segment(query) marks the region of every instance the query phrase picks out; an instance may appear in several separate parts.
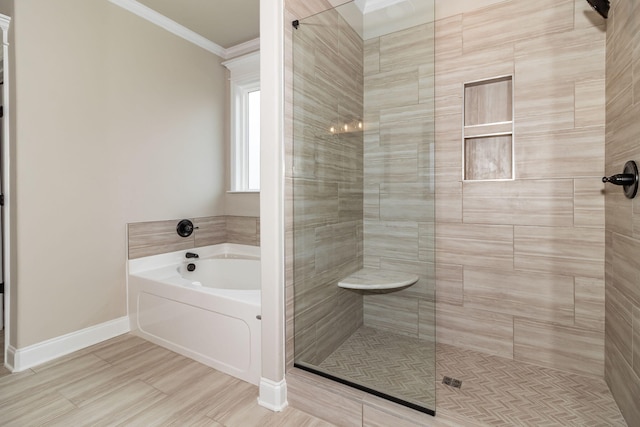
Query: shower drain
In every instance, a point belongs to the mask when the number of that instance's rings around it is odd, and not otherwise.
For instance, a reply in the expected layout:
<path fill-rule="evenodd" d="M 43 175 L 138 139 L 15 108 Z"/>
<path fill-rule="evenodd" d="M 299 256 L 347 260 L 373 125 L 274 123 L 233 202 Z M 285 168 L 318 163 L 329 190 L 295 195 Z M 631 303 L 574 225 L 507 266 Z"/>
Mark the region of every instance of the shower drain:
<path fill-rule="evenodd" d="M 456 388 L 461 388 L 462 382 L 461 380 L 456 379 L 446 376 L 444 376 L 442 382 L 443 384 Z"/>

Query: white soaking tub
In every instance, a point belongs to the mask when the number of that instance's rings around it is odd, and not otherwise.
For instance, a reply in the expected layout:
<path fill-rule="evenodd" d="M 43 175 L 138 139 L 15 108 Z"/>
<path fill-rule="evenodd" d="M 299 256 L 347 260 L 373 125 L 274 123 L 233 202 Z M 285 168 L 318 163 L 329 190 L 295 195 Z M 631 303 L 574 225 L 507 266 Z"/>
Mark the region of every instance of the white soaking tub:
<path fill-rule="evenodd" d="M 253 384 L 258 384 L 260 379 L 260 353 L 261 339 L 260 316 L 260 272 L 259 247 L 231 244 L 221 244 L 131 260 L 128 263 L 128 306 L 132 333 L 188 357 Z M 198 258 L 185 258 L 188 252 L 199 254 Z M 188 264 L 195 265 L 195 271 L 187 271 Z"/>

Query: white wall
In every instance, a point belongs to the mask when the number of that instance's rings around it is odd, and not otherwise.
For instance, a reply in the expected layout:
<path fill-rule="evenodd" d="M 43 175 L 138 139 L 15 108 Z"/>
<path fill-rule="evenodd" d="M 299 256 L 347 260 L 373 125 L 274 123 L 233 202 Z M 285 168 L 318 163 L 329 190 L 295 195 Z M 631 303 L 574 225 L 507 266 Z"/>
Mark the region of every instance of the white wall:
<path fill-rule="evenodd" d="M 125 231 L 127 222 L 224 214 L 224 71 L 219 58 L 103 0 L 21 0 L 13 3 L 15 64 L 14 137 L 15 161 L 13 201 L 15 211 L 13 256 L 17 263 L 11 290 L 17 304 L 12 320 L 17 329 L 11 344 L 20 348 L 117 318 L 125 315 Z"/>

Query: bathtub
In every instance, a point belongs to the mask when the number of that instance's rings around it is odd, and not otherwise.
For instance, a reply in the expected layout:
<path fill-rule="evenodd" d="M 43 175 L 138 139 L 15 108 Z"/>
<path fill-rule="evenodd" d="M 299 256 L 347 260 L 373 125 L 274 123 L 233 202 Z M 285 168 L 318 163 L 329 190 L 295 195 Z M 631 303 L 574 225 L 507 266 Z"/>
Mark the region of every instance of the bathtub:
<path fill-rule="evenodd" d="M 257 385 L 260 379 L 260 349 L 261 345 L 260 308 L 260 264 L 258 247 L 232 244 L 221 244 L 136 259 L 128 261 L 127 297 L 131 331 L 136 335 L 223 372 Z M 185 257 L 187 252 L 198 253 L 199 259 L 189 259 Z M 195 270 L 191 272 L 186 269 L 189 263 L 195 264 Z"/>

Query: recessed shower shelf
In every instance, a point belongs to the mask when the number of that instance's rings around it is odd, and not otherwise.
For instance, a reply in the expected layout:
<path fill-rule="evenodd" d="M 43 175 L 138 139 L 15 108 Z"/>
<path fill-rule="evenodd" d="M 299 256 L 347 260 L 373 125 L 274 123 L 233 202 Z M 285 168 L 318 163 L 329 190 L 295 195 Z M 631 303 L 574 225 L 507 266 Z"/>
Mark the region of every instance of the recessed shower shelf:
<path fill-rule="evenodd" d="M 341 280 L 338 284 L 340 288 L 363 290 L 386 290 L 407 287 L 416 283 L 420 278 L 416 275 L 399 272 L 382 270 L 370 268 L 364 268 Z"/>

